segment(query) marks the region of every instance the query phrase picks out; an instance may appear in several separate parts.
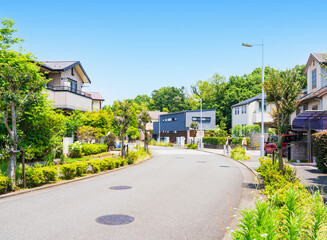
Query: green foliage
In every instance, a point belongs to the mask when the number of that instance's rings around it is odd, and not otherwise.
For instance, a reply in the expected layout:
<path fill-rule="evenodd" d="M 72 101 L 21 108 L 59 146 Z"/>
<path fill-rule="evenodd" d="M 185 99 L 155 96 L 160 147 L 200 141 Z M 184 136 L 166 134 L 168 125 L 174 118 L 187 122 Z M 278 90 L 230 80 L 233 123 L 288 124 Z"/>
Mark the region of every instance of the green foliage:
<path fill-rule="evenodd" d="M 164 111 L 164 108 L 170 112 L 172 112 L 188 110 L 189 108 L 188 104 L 187 104 L 185 95 L 184 91 L 184 87 L 179 88 L 175 87 L 163 87 L 158 90 L 154 90 L 151 95 L 152 96 L 151 107 L 154 110 Z"/>
<path fill-rule="evenodd" d="M 99 110 L 97 111 L 89 111 L 85 112 L 82 116 L 82 125 L 85 126 L 91 127 L 95 129 L 97 129 L 97 133 L 96 137 L 99 137 L 104 136 L 109 132 L 111 128 L 112 118 L 112 113 L 109 111 L 103 110 Z"/>
<path fill-rule="evenodd" d="M 62 175 L 63 178 L 66 179 L 71 179 L 75 177 L 76 171 L 76 164 L 65 164 L 60 166 L 60 171 Z"/>
<path fill-rule="evenodd" d="M 103 136 L 103 130 L 99 128 L 88 126 L 81 126 L 80 128 L 79 126 L 76 132 L 77 136 L 79 141 L 90 143 L 93 141 L 91 140 L 96 140 Z"/>
<path fill-rule="evenodd" d="M 243 126 L 239 125 L 234 125 L 232 129 L 232 135 L 236 137 L 245 136 L 249 136 L 249 133 L 260 133 L 261 129 L 262 128 L 258 125 L 256 124 L 254 125 L 247 125 Z"/>
<path fill-rule="evenodd" d="M 127 157 L 127 162 L 129 165 L 132 164 L 137 163 L 135 162 L 145 159 L 148 155 L 149 157 L 149 155 L 144 148 L 138 148 L 138 150 L 136 151 L 130 151 Z"/>
<path fill-rule="evenodd" d="M 157 146 L 166 147 L 171 147 L 174 145 L 171 143 L 167 143 L 163 141 L 159 141 L 161 142 L 159 143 L 154 139 L 152 139 L 149 143 L 149 145 Z"/>
<path fill-rule="evenodd" d="M 39 186 L 45 183 L 45 178 L 44 173 L 42 168 L 38 168 L 28 167 L 25 172 L 26 174 L 26 186 L 29 187 L 34 187 Z"/>
<path fill-rule="evenodd" d="M 45 182 L 47 183 L 49 182 L 56 181 L 58 173 L 58 171 L 57 167 L 53 166 L 42 167 Z"/>
<path fill-rule="evenodd" d="M 148 112 L 147 111 L 143 111 L 139 114 L 138 121 L 138 127 L 140 131 L 144 134 L 144 149 L 147 153 L 148 149 L 148 143 L 150 136 L 150 130 L 147 129 L 147 124 L 151 122 L 151 118 Z"/>
<path fill-rule="evenodd" d="M 240 213 L 242 217 L 239 221 L 238 225 L 239 229 L 233 232 L 233 239 L 326 239 L 327 235 L 327 209 L 318 190 L 311 196 L 302 184 L 297 181 L 291 167 L 285 167 L 284 175 L 279 171 L 277 164 L 273 165 L 271 159 L 267 158 L 260 158 L 261 166 L 257 170 L 265 181 L 265 188 L 264 193 L 268 194 L 266 200 L 256 202 L 256 208 L 253 210 L 242 210 Z"/>
<path fill-rule="evenodd" d="M 251 158 L 251 156 L 247 154 L 246 153 L 245 149 L 242 147 L 236 147 L 238 148 L 233 148 L 231 151 L 231 157 L 236 160 L 247 160 Z"/>
<path fill-rule="evenodd" d="M 186 144 L 185 146 L 189 149 L 197 149 L 198 147 L 198 145 L 194 144 Z"/>
<path fill-rule="evenodd" d="M 203 143 L 207 144 L 218 145 L 225 145 L 227 138 L 228 137 L 204 137 L 203 139 Z M 232 137 L 232 144 L 235 145 L 241 145 L 243 138 L 241 137 L 236 138 Z M 247 144 L 249 147 L 250 143 L 250 138 L 248 137 L 246 137 Z"/>
<path fill-rule="evenodd" d="M 326 167 L 327 161 L 327 132 L 323 132 L 319 133 L 316 133 L 312 135 L 313 144 L 313 148 L 316 158 L 317 165 L 320 170 L 325 173 L 327 173 L 327 165 Z"/>
<path fill-rule="evenodd" d="M 98 154 L 99 153 L 106 152 L 108 148 L 109 147 L 105 144 L 91 144 L 83 143 L 82 146 L 82 152 L 85 156 Z"/>
<path fill-rule="evenodd" d="M 10 179 L 8 177 L 4 176 L 1 176 L 0 174 L 0 194 L 5 193 L 7 192 L 8 186 L 10 183 Z M 10 190 L 10 187 L 9 188 Z"/>
<path fill-rule="evenodd" d="M 76 142 L 72 144 L 69 144 L 69 153 L 70 157 L 75 158 L 80 158 L 84 156 L 84 153 L 82 151 L 82 144 L 81 144 L 77 142 Z"/>
<path fill-rule="evenodd" d="M 76 168 L 76 176 L 79 177 L 83 176 L 86 173 L 86 169 L 88 168 L 88 163 L 86 162 L 78 162 L 74 163 L 74 164 Z"/>
<path fill-rule="evenodd" d="M 102 161 L 98 160 L 92 160 L 87 162 L 92 168 L 92 172 L 95 173 L 99 172 L 101 171 L 100 166 L 100 162 Z"/>
<path fill-rule="evenodd" d="M 108 147 L 108 149 L 112 149 L 115 148 L 116 140 L 116 135 L 113 133 L 109 133 L 107 136 L 106 143 Z"/>

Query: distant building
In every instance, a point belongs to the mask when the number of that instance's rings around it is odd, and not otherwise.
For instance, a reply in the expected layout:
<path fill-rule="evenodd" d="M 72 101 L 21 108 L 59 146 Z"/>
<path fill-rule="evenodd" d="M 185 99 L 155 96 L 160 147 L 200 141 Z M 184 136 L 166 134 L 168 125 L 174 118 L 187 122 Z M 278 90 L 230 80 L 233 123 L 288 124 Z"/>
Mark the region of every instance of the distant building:
<path fill-rule="evenodd" d="M 232 127 L 236 125 L 241 125 L 241 126 L 257 124 L 261 124 L 261 107 L 262 94 L 255 96 L 246 100 L 231 106 L 232 112 Z M 265 132 L 268 132 L 268 128 L 270 124 L 271 125 L 273 120 L 269 113 L 271 112 L 271 105 L 265 102 L 264 105 L 264 118 Z"/>
<path fill-rule="evenodd" d="M 172 143 L 176 143 L 176 137 L 185 137 L 186 141 L 191 137 L 193 137 L 194 130 L 189 127 L 192 122 L 196 122 L 199 124 L 198 135 L 200 135 L 201 123 L 201 114 L 200 110 L 191 110 L 189 111 L 185 111 L 163 114 L 165 115 L 160 115 L 159 121 L 153 123 L 154 132 L 153 133 L 153 137 L 158 140 L 159 134 L 159 127 L 160 129 L 160 137 L 161 139 L 169 137 L 169 141 Z M 202 111 L 202 128 L 205 132 L 205 130 L 214 129 L 216 122 L 216 109 L 206 109 Z"/>
<path fill-rule="evenodd" d="M 154 111 L 148 111 L 149 114 L 151 118 L 151 122 L 150 122 L 146 124 L 146 129 L 152 131 L 153 131 L 154 127 L 153 129 L 154 122 L 158 122 L 159 116 L 159 115 L 163 115 L 168 113 L 166 112 Z M 139 140 L 143 141 L 144 139 L 144 134 L 141 130 L 140 133 L 140 135 Z"/>
<path fill-rule="evenodd" d="M 90 111 L 98 109 L 101 109 L 101 104 L 104 100 L 99 93 L 89 93 L 82 90 L 83 84 L 90 84 L 91 81 L 86 73 L 84 69 L 79 61 L 44 61 L 40 67 L 42 72 L 46 73 L 45 77 L 52 80 L 47 84 L 47 88 L 49 91 L 49 100 L 53 100 L 53 107 L 67 111 L 77 110 L 86 111 Z"/>

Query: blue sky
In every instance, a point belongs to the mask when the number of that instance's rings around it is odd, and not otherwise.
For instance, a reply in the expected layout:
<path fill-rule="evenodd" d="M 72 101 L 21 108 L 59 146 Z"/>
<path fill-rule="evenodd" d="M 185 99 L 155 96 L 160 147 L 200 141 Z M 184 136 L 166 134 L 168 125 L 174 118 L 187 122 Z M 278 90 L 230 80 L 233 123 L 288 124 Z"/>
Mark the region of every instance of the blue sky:
<path fill-rule="evenodd" d="M 34 54 L 41 60 L 80 60 L 93 83 L 85 91 L 99 91 L 106 100 L 105 104 L 112 104 L 113 100 L 131 98 L 139 94 L 150 94 L 154 90 L 164 86 L 189 87 L 199 80 L 206 80 L 216 73 L 226 77 L 247 74 L 257 67 L 261 67 L 261 47 L 246 48 L 241 46 L 241 42 L 260 43 L 264 38 L 265 50 L 264 64 L 277 69 L 291 68 L 298 64 L 305 64 L 311 52 L 326 52 L 326 43 L 327 35 L 325 19 L 327 6 L 327 1 L 323 0 L 305 1 L 301 0 L 273 1 L 264 0 L 196 1 L 169 1 L 141 1 L 101 1 L 97 0 L 89 1 L 16 1 L 11 1 L 2 1 L 0 5 L 0 18 L 6 17 L 16 21 L 17 35 L 25 39 L 23 47 Z"/>

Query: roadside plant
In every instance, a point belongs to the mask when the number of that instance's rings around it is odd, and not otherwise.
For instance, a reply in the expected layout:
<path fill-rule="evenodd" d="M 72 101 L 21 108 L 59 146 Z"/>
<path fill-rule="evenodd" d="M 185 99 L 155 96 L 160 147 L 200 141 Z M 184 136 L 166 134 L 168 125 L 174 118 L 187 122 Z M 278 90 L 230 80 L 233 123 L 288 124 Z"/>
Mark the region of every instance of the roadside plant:
<path fill-rule="evenodd" d="M 144 136 L 144 149 L 147 153 L 148 151 L 148 145 L 149 137 L 150 130 L 147 129 L 147 124 L 151 122 L 151 118 L 148 112 L 147 111 L 143 111 L 139 114 L 138 119 L 138 126 L 139 130 L 143 132 Z"/>

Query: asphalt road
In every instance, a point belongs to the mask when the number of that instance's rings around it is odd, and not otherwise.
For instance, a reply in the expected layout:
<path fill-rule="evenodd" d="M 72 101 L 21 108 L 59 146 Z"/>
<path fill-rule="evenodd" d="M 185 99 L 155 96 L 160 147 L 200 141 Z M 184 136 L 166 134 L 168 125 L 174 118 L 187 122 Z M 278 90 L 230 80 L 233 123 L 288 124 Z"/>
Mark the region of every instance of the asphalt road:
<path fill-rule="evenodd" d="M 138 165 L 96 177 L 52 188 L 7 198 L 0 199 L 0 240 L 17 239 L 119 239 L 127 240 L 140 239 L 145 240 L 176 239 L 180 240 L 189 239 L 199 239 L 203 240 L 216 239 L 222 239 L 226 228 L 230 225 L 233 214 L 233 208 L 238 208 L 242 194 L 243 176 L 239 164 L 227 158 L 208 153 L 191 150 L 185 150 L 173 148 L 162 148 L 156 147 L 152 149 L 156 155 L 153 159 Z M 134 221 L 128 224 L 120 225 L 105 225 L 97 223 L 96 219 L 102 215 L 124 214 L 133 217 Z M 115 186 L 130 186 L 130 189 L 122 190 L 114 190 L 109 188 Z"/>

